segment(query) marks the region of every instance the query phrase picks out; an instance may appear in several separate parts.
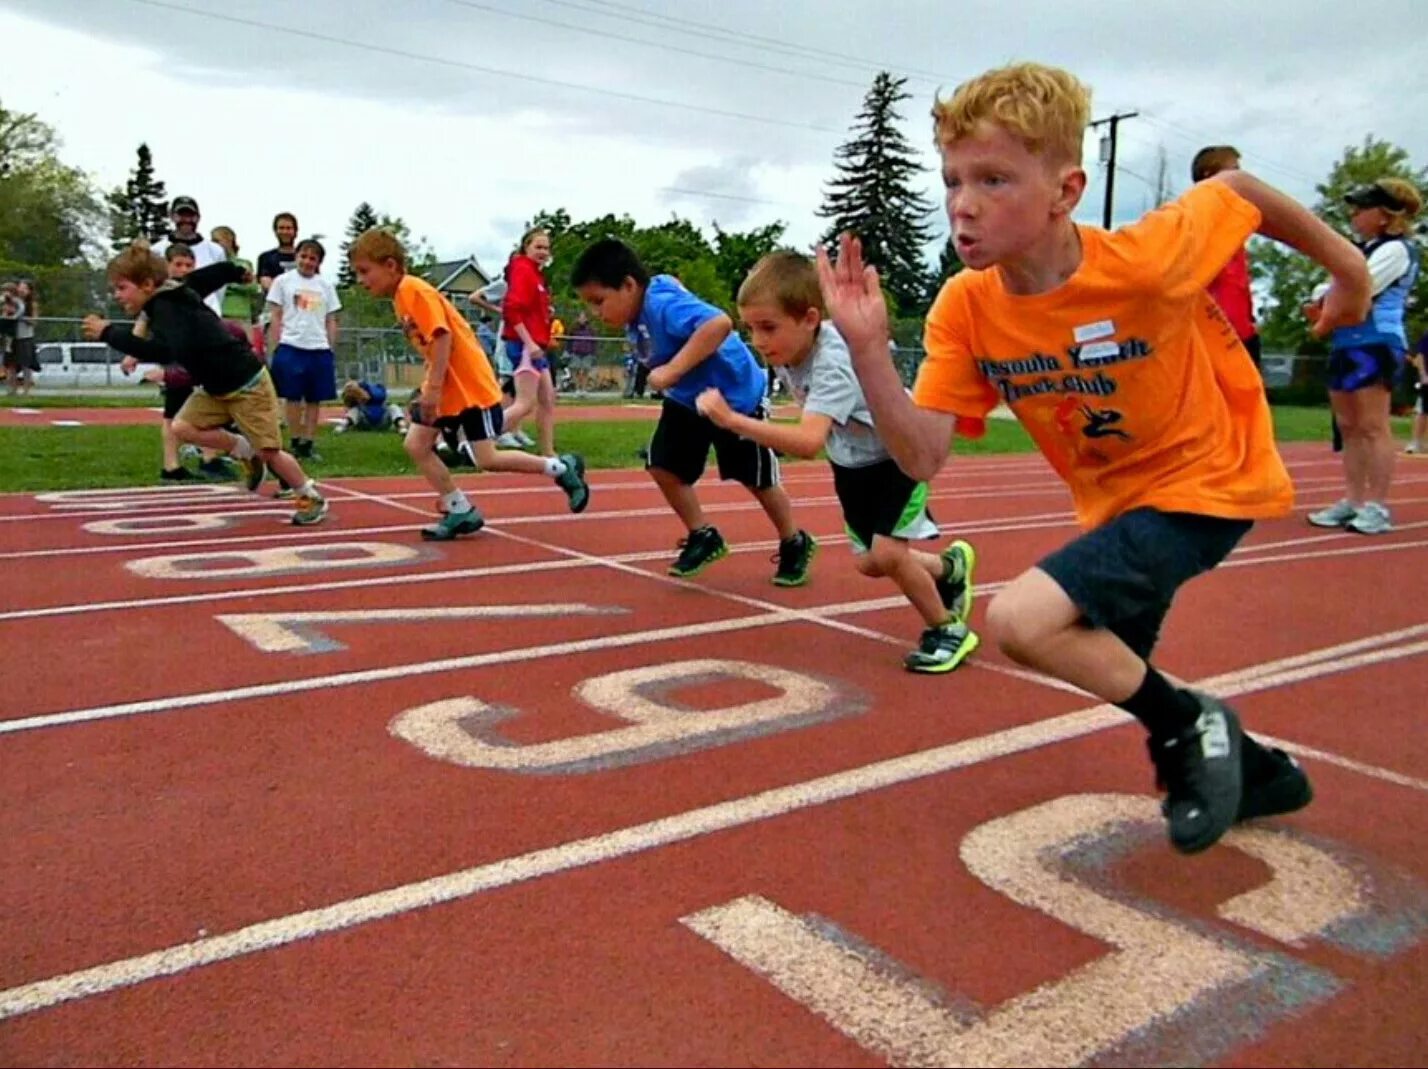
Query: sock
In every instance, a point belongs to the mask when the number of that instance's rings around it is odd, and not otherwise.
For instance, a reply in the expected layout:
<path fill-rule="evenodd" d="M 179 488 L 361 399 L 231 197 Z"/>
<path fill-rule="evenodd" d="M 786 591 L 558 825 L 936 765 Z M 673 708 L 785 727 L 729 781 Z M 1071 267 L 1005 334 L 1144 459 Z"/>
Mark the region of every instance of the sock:
<path fill-rule="evenodd" d="M 302 485 L 297 488 L 296 492 L 300 495 L 306 497 L 320 497 L 313 480 L 309 478 Z"/>
<path fill-rule="evenodd" d="M 471 506 L 463 491 L 458 489 L 442 496 L 442 503 L 447 512 L 454 514 L 469 511 Z"/>
<path fill-rule="evenodd" d="M 254 455 L 255 451 L 250 441 L 241 435 L 235 435 L 236 442 L 230 450 L 230 455 L 240 460 L 244 460 L 251 459 Z"/>
<path fill-rule="evenodd" d="M 544 460 L 546 474 L 557 478 L 563 475 L 567 471 L 568 465 L 558 457 L 549 457 Z"/>
<path fill-rule="evenodd" d="M 1117 705 L 1132 715 L 1146 727 L 1152 736 L 1163 738 L 1176 735 L 1191 727 L 1200 714 L 1200 705 L 1193 696 L 1172 686 L 1159 672 L 1147 663 L 1146 675 L 1139 689 L 1131 696 Z"/>
<path fill-rule="evenodd" d="M 791 545 L 799 543 L 805 534 L 802 530 L 798 530 L 789 539 L 780 539 L 780 545 Z"/>

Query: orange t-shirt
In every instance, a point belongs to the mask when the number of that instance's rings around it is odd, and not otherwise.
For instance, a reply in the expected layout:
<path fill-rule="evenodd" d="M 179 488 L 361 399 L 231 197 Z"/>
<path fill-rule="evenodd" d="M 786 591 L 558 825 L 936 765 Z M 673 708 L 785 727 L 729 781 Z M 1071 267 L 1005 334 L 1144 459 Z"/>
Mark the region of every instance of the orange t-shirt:
<path fill-rule="evenodd" d="M 925 321 L 925 360 L 913 390 L 917 405 L 957 416 L 961 433 L 980 437 L 991 409 L 1005 401 L 1071 490 L 1080 524 L 1091 529 L 1137 506 L 1244 520 L 1283 516 L 1293 505 L 1293 487 L 1274 443 L 1270 414 L 1259 375 L 1206 286 L 1260 224 L 1259 211 L 1223 183 L 1211 180 L 1196 185 L 1178 199 L 1117 232 L 1079 226 L 1083 258 L 1072 277 L 1052 291 L 1027 297 L 1009 294 L 997 269 L 961 272 L 945 283 Z"/>
<path fill-rule="evenodd" d="M 439 334 L 445 333 L 451 337 L 451 353 L 446 377 L 442 385 L 442 397 L 439 417 L 456 416 L 471 408 L 489 408 L 501 402 L 502 395 L 491 364 L 468 322 L 434 286 L 424 280 L 408 275 L 399 283 L 394 296 L 395 312 L 400 325 L 409 340 L 422 354 L 430 376 L 433 344 Z M 424 391 L 430 380 L 423 380 Z"/>

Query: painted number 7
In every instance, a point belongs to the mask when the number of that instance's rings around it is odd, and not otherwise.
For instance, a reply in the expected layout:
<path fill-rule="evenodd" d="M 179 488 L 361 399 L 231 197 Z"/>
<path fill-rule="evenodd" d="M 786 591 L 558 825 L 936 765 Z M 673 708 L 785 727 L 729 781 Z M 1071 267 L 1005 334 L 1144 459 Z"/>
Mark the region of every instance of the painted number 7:
<path fill-rule="evenodd" d="M 1082 795 L 1062 798 L 980 825 L 964 839 L 960 855 L 970 870 L 990 888 L 1114 947 L 1111 954 L 981 1013 L 821 918 L 793 915 L 759 896 L 748 896 L 683 918 L 683 923 L 862 1045 L 896 1065 L 958 1065 L 1195 1064 L 1212 1059 L 1304 1005 L 1326 998 L 1341 987 L 1334 976 L 1234 935 L 1176 917 L 1159 904 L 1139 901 L 1114 885 L 1109 863 L 1152 836 L 1164 835 L 1154 800 L 1126 795 Z M 1219 917 L 1292 947 L 1320 938 L 1365 953 L 1387 953 L 1415 932 L 1403 920 L 1416 909 L 1394 916 L 1365 873 L 1286 832 L 1240 827 L 1224 841 L 1268 865 L 1270 882 L 1219 905 Z M 947 918 L 979 937 L 974 914 Z M 1214 1027 L 1194 1027 L 1198 1014 L 1207 1014 Z"/>

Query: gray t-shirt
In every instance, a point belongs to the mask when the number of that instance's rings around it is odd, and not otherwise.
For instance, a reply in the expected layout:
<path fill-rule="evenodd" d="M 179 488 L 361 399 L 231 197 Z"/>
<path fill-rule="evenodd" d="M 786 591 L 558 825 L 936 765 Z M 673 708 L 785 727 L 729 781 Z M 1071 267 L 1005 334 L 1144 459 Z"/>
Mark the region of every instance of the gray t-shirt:
<path fill-rule="evenodd" d="M 830 462 L 843 467 L 863 467 L 888 459 L 889 454 L 873 426 L 872 416 L 854 371 L 846 344 L 832 324 L 824 321 L 819 327 L 814 349 L 801 364 L 776 368 L 777 373 L 804 410 L 829 417 L 833 422 L 826 448 Z"/>

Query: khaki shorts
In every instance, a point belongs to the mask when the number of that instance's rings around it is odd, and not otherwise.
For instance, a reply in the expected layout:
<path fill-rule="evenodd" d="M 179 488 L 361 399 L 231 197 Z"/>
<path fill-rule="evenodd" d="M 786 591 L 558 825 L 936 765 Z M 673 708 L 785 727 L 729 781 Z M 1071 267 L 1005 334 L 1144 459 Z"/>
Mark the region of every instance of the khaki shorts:
<path fill-rule="evenodd" d="M 174 417 L 176 422 L 183 422 L 201 430 L 221 427 L 231 422 L 236 424 L 256 450 L 281 449 L 282 441 L 279 420 L 279 402 L 268 370 L 264 368 L 252 385 L 228 395 L 213 396 L 197 388 Z"/>

